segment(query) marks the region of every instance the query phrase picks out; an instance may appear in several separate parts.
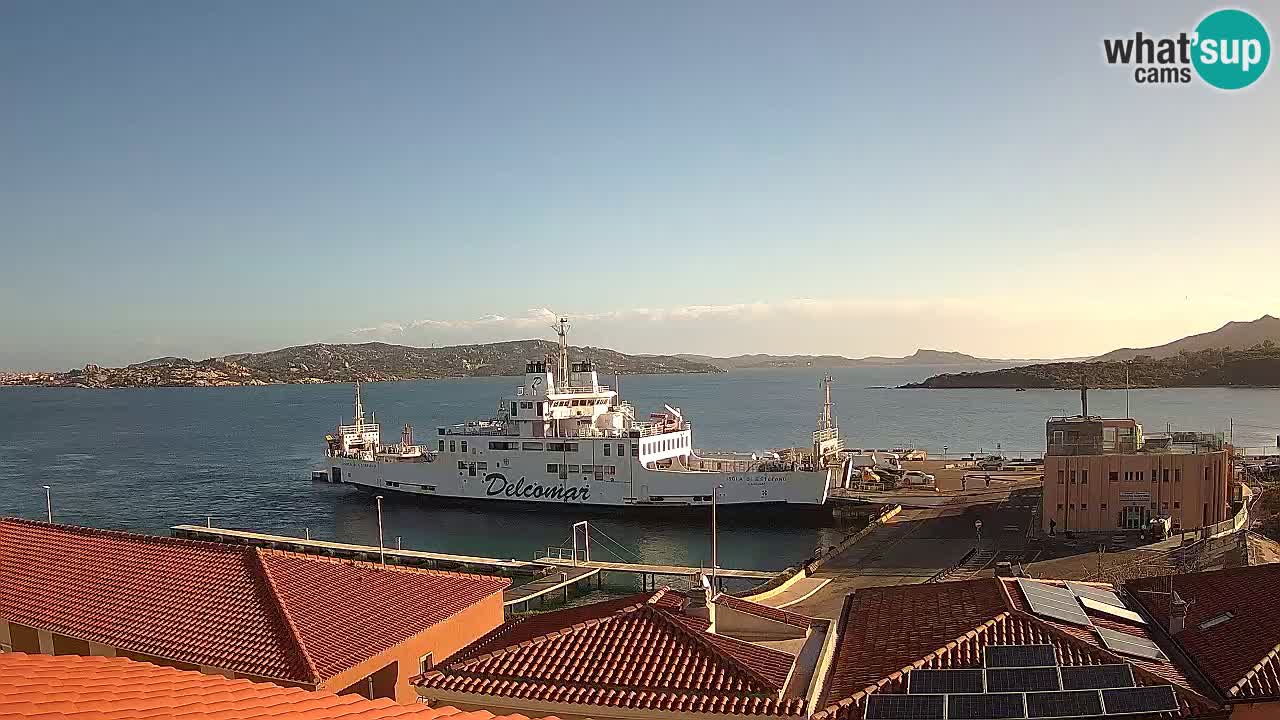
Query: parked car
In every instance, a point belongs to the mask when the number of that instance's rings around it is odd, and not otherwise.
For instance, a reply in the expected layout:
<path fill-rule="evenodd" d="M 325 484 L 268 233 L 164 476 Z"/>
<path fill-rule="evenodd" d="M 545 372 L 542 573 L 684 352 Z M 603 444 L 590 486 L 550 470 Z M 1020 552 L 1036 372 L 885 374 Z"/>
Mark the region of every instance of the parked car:
<path fill-rule="evenodd" d="M 903 482 L 909 485 L 916 485 L 933 486 L 937 483 L 934 475 L 920 471 L 906 471 L 903 476 Z"/>

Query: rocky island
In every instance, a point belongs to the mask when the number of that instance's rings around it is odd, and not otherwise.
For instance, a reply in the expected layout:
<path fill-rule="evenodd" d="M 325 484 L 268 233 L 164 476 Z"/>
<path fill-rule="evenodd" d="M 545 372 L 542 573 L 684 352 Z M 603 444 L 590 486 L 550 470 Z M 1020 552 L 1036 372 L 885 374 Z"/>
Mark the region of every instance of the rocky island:
<path fill-rule="evenodd" d="M 92 364 L 64 372 L 0 373 L 0 385 L 21 385 L 99 388 L 141 387 L 194 387 L 313 383 L 369 382 L 452 377 L 507 376 L 523 374 L 526 359 L 543 357 L 556 351 L 557 344 L 542 339 L 434 348 L 424 348 L 376 342 L 357 344 L 313 344 L 260 353 L 236 354 L 196 361 L 177 357 L 166 357 L 115 369 Z M 670 356 L 652 355 L 629 355 L 602 348 L 577 347 L 571 348 L 574 358 L 591 358 L 600 374 L 718 373 L 724 371 L 713 365 Z"/>

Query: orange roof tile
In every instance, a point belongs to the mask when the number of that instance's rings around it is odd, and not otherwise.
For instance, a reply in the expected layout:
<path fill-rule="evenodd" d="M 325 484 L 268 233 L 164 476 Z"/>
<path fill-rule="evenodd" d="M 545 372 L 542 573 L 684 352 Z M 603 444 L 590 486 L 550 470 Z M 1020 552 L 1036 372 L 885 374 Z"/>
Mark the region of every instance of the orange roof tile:
<path fill-rule="evenodd" d="M 49 524 L 19 519 L 0 519 L 0 574 L 9 580 L 0 599 L 0 616 L 9 621 L 168 660 L 211 666 L 258 677 L 316 684 L 419 633 L 508 585 L 505 579 L 378 566 L 246 547 Z"/>
<path fill-rule="evenodd" d="M 164 718 L 168 720 L 374 720 L 397 718 L 405 720 L 530 720 L 519 714 L 497 717 L 486 711 L 463 712 L 451 707 L 431 708 L 421 704 L 401 705 L 387 699 L 369 701 L 353 693 L 341 696 L 322 691 L 316 692 L 168 668 L 121 658 L 31 655 L 20 653 L 0 653 L 0 720 L 40 718 L 50 720 L 133 720 L 137 718 Z"/>
<path fill-rule="evenodd" d="M 1280 619 L 1275 610 L 1275 599 L 1280 593 L 1280 564 L 1258 566 L 1131 580 L 1124 584 L 1125 590 L 1140 603 L 1164 630 L 1164 635 L 1177 645 L 1227 700 L 1260 700 L 1280 697 L 1280 671 L 1277 667 L 1280 644 Z M 1174 590 L 1188 605 L 1184 631 L 1168 636 L 1169 597 Z"/>
<path fill-rule="evenodd" d="M 826 708 L 814 715 L 814 720 L 844 720 L 861 717 L 866 699 L 872 693 L 905 693 L 908 675 L 916 669 L 982 668 L 984 648 L 990 645 L 1052 644 L 1056 649 L 1059 664 L 1066 666 L 1123 663 L 1132 665 L 1138 685 L 1174 684 L 1180 705 L 1179 718 L 1225 717 L 1223 710 L 1199 693 L 1175 663 L 1141 660 L 1107 651 L 1092 631 L 1031 614 L 1014 583 L 995 578 L 964 581 L 861 589 L 848 598 L 840 622 L 839 639 L 825 696 Z M 1140 633 L 1129 627 L 1126 632 Z"/>
<path fill-rule="evenodd" d="M 707 621 L 673 609 L 675 595 L 663 590 L 643 601 L 620 608 L 613 602 L 547 614 L 534 620 L 514 623 L 470 647 L 414 682 L 422 687 L 484 695 L 645 710 L 747 714 L 795 715 L 804 713 L 804 698 L 782 699 L 782 691 L 795 658 L 779 651 L 709 632 Z M 531 636 L 533 627 L 543 634 Z"/>

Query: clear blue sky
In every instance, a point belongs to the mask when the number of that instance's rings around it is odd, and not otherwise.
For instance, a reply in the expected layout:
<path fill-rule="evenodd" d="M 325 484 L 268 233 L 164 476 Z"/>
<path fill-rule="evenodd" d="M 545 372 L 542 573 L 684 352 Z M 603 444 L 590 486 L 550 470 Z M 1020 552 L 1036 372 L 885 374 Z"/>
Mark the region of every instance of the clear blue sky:
<path fill-rule="evenodd" d="M 0 3 L 0 367 L 23 368 L 130 362 L 168 353 L 196 357 L 317 341 L 375 337 L 421 344 L 548 335 L 540 308 L 583 318 L 575 341 L 633 351 L 905 353 L 921 345 L 998 356 L 1076 355 L 1159 341 L 1280 310 L 1275 258 L 1280 234 L 1279 68 L 1245 91 L 1224 94 L 1200 84 L 1146 87 L 1102 61 L 1101 38 L 1186 31 L 1217 4 L 1181 2 L 1090 3 L 428 2 L 41 2 Z M 1277 35 L 1280 7 L 1259 5 L 1254 11 Z"/>

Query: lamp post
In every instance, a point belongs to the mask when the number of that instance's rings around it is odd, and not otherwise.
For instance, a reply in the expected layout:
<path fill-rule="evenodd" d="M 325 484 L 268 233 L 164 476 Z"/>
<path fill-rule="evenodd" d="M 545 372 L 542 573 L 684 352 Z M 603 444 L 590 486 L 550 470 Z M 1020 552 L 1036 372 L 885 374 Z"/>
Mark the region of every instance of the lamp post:
<path fill-rule="evenodd" d="M 716 583 L 718 572 L 718 540 L 717 507 L 718 495 L 724 486 L 719 484 L 713 488 L 712 503 L 712 584 L 714 593 L 717 586 Z"/>
<path fill-rule="evenodd" d="M 383 515 L 382 508 L 383 496 L 379 494 L 376 498 L 378 522 L 378 539 L 380 560 L 381 564 L 385 565 L 385 554 L 383 546 Z"/>
<path fill-rule="evenodd" d="M 46 493 L 47 522 L 52 524 L 51 493 L 51 487 L 47 484 L 42 486 Z"/>

